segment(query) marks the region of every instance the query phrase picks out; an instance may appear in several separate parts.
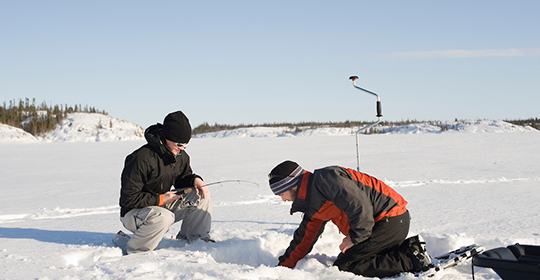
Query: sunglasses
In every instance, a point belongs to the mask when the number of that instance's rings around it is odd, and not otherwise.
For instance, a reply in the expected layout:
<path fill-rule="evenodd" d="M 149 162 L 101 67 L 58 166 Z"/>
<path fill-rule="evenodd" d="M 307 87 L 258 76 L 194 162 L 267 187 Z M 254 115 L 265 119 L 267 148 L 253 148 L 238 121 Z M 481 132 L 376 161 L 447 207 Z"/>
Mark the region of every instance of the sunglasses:
<path fill-rule="evenodd" d="M 174 143 L 176 146 L 177 147 L 181 149 L 186 149 L 186 148 L 188 144 L 187 143 L 181 144 L 183 143 Z"/>

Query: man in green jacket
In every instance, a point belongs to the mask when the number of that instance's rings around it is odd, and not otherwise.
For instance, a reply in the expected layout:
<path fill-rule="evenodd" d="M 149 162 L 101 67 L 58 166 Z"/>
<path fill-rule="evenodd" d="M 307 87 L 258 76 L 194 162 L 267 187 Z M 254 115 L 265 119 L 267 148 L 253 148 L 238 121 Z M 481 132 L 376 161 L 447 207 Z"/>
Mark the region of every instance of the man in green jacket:
<path fill-rule="evenodd" d="M 134 234 L 126 244 L 125 254 L 154 250 L 173 223 L 183 220 L 181 229 L 176 238 L 190 242 L 200 239 L 207 241 L 211 241 L 209 234 L 211 227 L 211 214 L 212 210 L 210 194 L 208 188 L 199 175 L 194 174 L 190 166 L 190 159 L 185 149 L 191 138 L 191 128 L 188 118 L 180 111 L 167 114 L 162 125 L 158 123 L 149 127 L 145 131 L 145 137 L 148 143 L 144 145 L 126 157 L 121 177 L 121 192 L 120 196 L 121 216 L 121 223 Z M 192 187 L 196 190 L 186 194 L 178 194 L 176 190 Z"/>

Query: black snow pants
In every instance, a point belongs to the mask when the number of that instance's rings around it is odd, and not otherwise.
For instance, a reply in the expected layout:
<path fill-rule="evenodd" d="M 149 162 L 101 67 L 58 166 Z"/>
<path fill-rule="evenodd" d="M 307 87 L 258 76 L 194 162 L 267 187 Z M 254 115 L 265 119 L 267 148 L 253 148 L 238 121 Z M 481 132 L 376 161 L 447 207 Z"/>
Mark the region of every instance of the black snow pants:
<path fill-rule="evenodd" d="M 406 238 L 408 234 L 410 222 L 410 215 L 408 211 L 403 214 L 395 217 L 386 218 L 375 223 L 370 237 L 366 240 L 353 246 L 344 253 L 340 253 L 334 263 L 341 270 L 368 277 L 389 277 L 404 272 L 409 272 L 413 270 L 413 265 L 412 261 L 407 253 L 407 248 L 400 248 L 400 246 Z"/>

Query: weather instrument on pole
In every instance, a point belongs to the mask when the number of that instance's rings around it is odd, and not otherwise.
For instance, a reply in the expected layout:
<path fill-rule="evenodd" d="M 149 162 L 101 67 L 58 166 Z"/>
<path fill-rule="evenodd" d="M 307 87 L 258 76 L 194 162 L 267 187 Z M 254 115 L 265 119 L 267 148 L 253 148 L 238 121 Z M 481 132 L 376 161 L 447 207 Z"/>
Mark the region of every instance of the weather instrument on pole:
<path fill-rule="evenodd" d="M 379 96 L 375 93 L 371 91 L 362 88 L 356 85 L 356 80 L 359 78 L 356 76 L 352 76 L 348 78 L 352 80 L 353 84 L 354 87 L 362 91 L 372 95 L 376 97 L 377 99 L 376 104 L 377 120 L 374 122 L 357 130 L 356 133 L 356 140 L 357 162 L 357 171 L 360 171 L 360 157 L 359 152 L 358 135 L 359 133 L 377 125 L 381 120 L 382 114 L 382 107 L 381 102 Z"/>

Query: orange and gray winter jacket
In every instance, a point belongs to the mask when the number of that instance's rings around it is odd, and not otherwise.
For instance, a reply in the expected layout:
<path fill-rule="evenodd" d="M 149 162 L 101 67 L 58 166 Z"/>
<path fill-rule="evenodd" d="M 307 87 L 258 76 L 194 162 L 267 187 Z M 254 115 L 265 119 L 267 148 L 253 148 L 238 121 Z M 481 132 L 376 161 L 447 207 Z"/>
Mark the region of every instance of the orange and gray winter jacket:
<path fill-rule="evenodd" d="M 399 216 L 407 211 L 406 206 L 407 202 L 396 192 L 382 181 L 363 173 L 350 169 L 334 166 L 316 170 L 312 173 L 306 171 L 303 176 L 301 184 L 297 191 L 297 196 L 293 202 L 291 209 L 291 216 L 295 211 L 304 213 L 303 219 L 299 227 L 294 233 L 294 237 L 284 254 L 279 259 L 279 265 L 291 268 L 295 267 L 298 261 L 308 254 L 323 231 L 326 223 L 331 220 L 344 235 L 349 235 L 353 243 L 357 244 L 369 238 L 375 223 L 387 217 Z"/>

